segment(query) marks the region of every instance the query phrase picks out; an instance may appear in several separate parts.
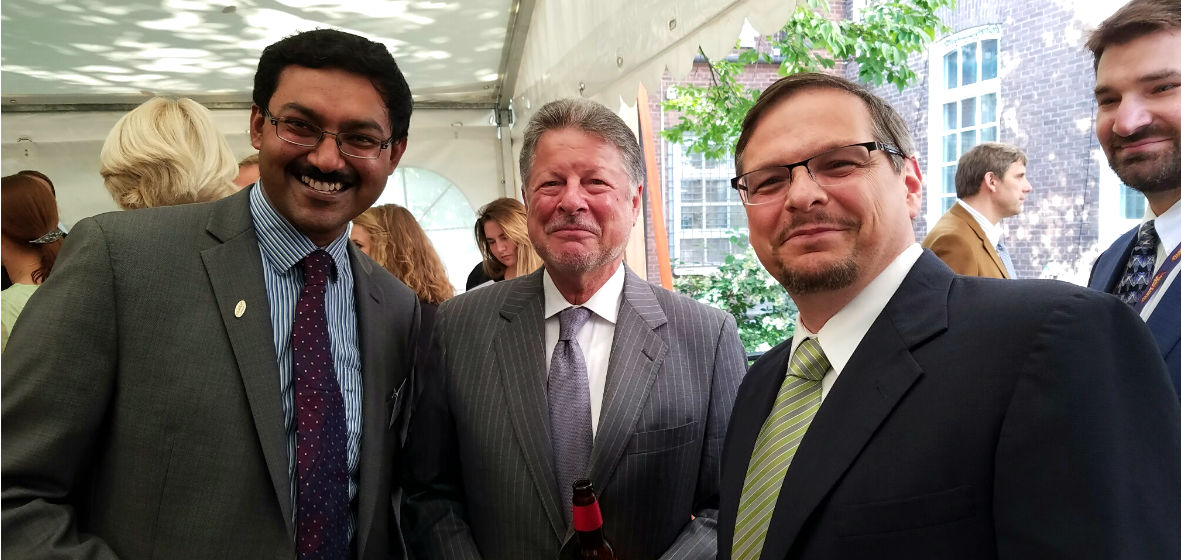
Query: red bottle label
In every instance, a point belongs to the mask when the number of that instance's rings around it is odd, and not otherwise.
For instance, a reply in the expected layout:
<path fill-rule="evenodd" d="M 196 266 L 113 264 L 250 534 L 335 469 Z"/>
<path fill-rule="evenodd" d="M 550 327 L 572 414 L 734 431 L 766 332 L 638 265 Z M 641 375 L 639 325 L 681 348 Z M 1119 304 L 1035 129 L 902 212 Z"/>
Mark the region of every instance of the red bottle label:
<path fill-rule="evenodd" d="M 598 529 L 602 527 L 603 523 L 600 510 L 597 503 L 586 506 L 573 506 L 573 514 L 572 518 L 574 531 L 590 531 Z"/>

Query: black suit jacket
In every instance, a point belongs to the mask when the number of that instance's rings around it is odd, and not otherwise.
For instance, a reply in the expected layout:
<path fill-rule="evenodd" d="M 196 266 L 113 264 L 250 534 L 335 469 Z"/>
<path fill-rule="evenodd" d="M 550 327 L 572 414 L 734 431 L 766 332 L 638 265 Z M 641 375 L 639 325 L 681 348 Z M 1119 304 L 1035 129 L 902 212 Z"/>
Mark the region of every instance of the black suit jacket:
<path fill-rule="evenodd" d="M 1181 311 L 1181 280 L 1174 280 L 1161 296 L 1156 308 L 1148 318 L 1146 322 L 1155 339 L 1167 367 L 1179 399 L 1181 399 Z M 1124 234 L 1099 256 L 1093 266 L 1088 284 L 1090 288 L 1110 293 L 1114 293 L 1118 283 L 1125 271 L 1128 258 L 1135 244 L 1139 229 L 1138 225 Z"/>
<path fill-rule="evenodd" d="M 79 222 L 65 244 L 52 275 L 31 298 L 3 356 L 3 551 L 5 558 L 49 558 L 290 559 L 295 557 L 292 502 L 277 363 L 261 258 L 246 191 L 216 202 L 105 214 Z M 419 309 L 414 293 L 350 244 L 363 392 L 354 559 L 383 560 L 402 555 L 391 504 L 399 448 L 397 440 Z"/>
<path fill-rule="evenodd" d="M 820 407 L 786 475 L 768 531 L 762 558 L 988 559 L 997 558 L 1181 558 L 1181 413 L 1149 331 L 1127 306 L 1109 296 L 1052 281 L 1014 281 L 956 276 L 928 250 L 918 261 L 865 336 Z M 769 352 L 753 366 L 739 390 L 724 450 L 719 525 L 719 558 L 729 558 L 741 488 L 756 437 L 784 377 L 790 350 L 789 340 Z"/>

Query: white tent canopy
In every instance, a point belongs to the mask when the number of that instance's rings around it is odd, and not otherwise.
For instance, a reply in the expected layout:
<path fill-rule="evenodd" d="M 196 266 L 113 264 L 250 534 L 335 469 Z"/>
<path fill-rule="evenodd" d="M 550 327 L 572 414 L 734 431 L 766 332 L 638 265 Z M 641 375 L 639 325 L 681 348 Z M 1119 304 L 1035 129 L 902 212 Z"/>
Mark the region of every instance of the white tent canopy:
<path fill-rule="evenodd" d="M 549 100 L 573 95 L 596 99 L 611 107 L 634 105 L 637 83 L 655 92 L 666 67 L 677 78 L 687 73 L 699 46 L 710 56 L 724 55 L 733 45 L 745 20 L 762 32 L 773 32 L 788 18 L 796 2 L 768 0 L 594 0 L 441 0 L 8 0 L 0 4 L 0 69 L 2 173 L 32 168 L 46 172 L 56 183 L 63 222 L 68 225 L 83 217 L 115 209 L 98 176 L 98 151 L 109 129 L 122 114 L 153 95 L 190 96 L 211 108 L 237 155 L 250 153 L 247 126 L 253 75 L 261 48 L 291 33 L 317 28 L 335 28 L 363 35 L 386 45 L 398 61 L 416 97 L 409 146 L 401 166 L 437 175 L 455 187 L 471 211 L 495 197 L 517 194 L 514 136 L 533 110 Z M 455 259 L 469 259 L 474 245 Z M 409 202 L 396 196 L 379 202 Z"/>

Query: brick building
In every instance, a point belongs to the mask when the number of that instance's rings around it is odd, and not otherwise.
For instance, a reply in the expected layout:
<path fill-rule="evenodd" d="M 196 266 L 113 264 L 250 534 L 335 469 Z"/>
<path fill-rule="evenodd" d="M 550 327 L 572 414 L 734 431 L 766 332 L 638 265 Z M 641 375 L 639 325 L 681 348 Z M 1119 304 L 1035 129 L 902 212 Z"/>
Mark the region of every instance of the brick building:
<path fill-rule="evenodd" d="M 953 179 L 957 157 L 976 143 L 992 139 L 1020 146 L 1029 156 L 1028 176 L 1033 187 L 1022 214 L 1002 221 L 1019 277 L 1058 278 L 1082 284 L 1098 251 L 1141 219 L 1144 197 L 1124 187 L 1111 172 L 1095 137 L 1092 58 L 1083 45 L 1091 28 L 1119 7 L 1119 3 L 1058 1 L 1030 4 L 1013 0 L 960 0 L 955 8 L 940 15 L 950 30 L 909 60 L 919 79 L 901 93 L 891 85 L 876 90 L 901 113 L 915 137 L 925 185 L 923 209 L 914 223 L 918 239 L 955 199 Z M 680 146 L 661 140 L 658 144 L 671 257 L 679 260 L 678 273 L 705 272 L 729 251 L 746 249 L 729 246 L 728 230 L 743 230 L 746 221 L 736 195 L 727 194 L 732 162 L 703 162 L 699 156 L 687 156 Z M 776 66 L 755 64 L 746 71 L 743 82 L 761 89 L 778 78 Z M 709 68 L 700 60 L 684 82 L 704 85 L 710 82 Z M 843 17 L 866 0 L 834 1 L 834 17 Z M 662 114 L 654 98 L 651 109 L 658 127 L 677 123 L 676 115 Z M 662 84 L 661 98 L 677 85 L 667 74 Z M 855 80 L 857 68 L 837 68 L 837 72 Z"/>

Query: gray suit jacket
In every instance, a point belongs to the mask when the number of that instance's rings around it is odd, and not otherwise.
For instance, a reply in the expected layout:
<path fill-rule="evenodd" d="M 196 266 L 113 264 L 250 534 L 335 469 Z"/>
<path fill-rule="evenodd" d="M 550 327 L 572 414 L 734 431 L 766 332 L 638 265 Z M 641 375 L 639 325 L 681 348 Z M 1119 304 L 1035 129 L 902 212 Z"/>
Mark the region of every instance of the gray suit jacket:
<path fill-rule="evenodd" d="M 3 553 L 13 558 L 294 558 L 293 515 L 277 365 L 261 260 L 246 191 L 217 202 L 102 215 L 79 222 L 72 231 L 52 274 L 28 304 L 3 356 Z M 355 550 L 361 559 L 383 559 L 402 553 L 390 502 L 396 459 L 400 388 L 408 376 L 418 314 L 415 294 L 350 245 L 363 376 L 363 412 Z M 246 301 L 245 313 L 236 316 L 238 301 Z"/>
<path fill-rule="evenodd" d="M 407 495 L 404 524 L 407 541 L 416 558 L 554 559 L 571 534 L 562 517 L 553 467 L 546 396 L 542 271 L 449 300 L 440 308 L 434 334 L 442 364 L 438 372 L 425 372 L 420 379 L 425 388 L 413 421 L 406 452 L 414 458 L 403 477 Z M 732 316 L 644 282 L 628 270 L 617 321 L 599 424 L 591 457 L 590 475 L 601 502 L 606 536 L 620 557 L 635 560 L 658 558 L 713 558 L 716 553 L 716 522 L 721 446 L 737 387 L 745 371 L 745 358 Z"/>

